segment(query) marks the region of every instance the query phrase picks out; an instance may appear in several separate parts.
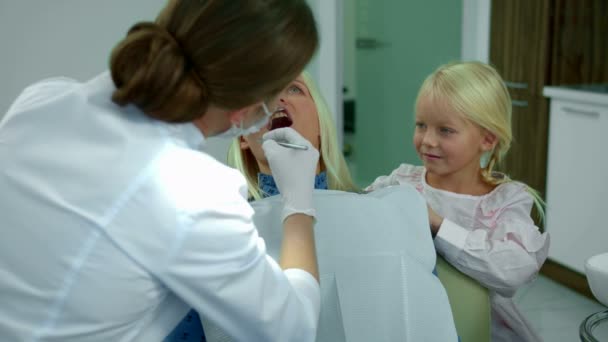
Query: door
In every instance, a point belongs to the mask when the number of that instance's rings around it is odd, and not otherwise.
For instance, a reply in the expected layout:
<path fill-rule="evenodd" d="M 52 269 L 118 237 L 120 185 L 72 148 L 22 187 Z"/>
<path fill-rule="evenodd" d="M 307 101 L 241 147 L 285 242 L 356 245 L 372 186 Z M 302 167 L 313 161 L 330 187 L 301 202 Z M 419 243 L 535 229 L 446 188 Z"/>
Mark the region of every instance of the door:
<path fill-rule="evenodd" d="M 418 89 L 425 77 L 441 64 L 459 59 L 461 51 L 461 27 L 462 1 L 426 0 L 355 0 L 355 14 L 356 18 L 355 39 L 356 43 L 355 74 L 356 95 L 355 104 L 355 122 L 352 157 L 355 178 L 358 184 L 363 186 L 368 185 L 378 176 L 387 174 L 403 162 L 420 164 L 412 142 L 414 127 L 414 104 Z"/>
<path fill-rule="evenodd" d="M 549 55 L 549 26 L 550 4 L 549 0 L 493 0 L 491 8 L 491 26 L 490 61 L 503 77 L 513 100 L 512 126 L 513 136 L 512 146 L 500 168 L 512 178 L 522 181 L 540 192 L 544 197 L 546 177 L 548 119 L 547 101 L 542 94 L 542 90 L 548 79 Z"/>

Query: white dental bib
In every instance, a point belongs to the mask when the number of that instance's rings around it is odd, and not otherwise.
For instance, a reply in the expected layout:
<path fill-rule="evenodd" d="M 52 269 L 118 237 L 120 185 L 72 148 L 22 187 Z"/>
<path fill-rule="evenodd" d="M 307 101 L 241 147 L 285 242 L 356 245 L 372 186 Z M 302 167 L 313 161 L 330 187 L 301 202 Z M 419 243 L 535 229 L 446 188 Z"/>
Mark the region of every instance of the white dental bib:
<path fill-rule="evenodd" d="M 314 190 L 314 201 L 317 212 L 315 235 L 321 285 L 321 310 L 316 342 L 398 341 L 458 341 L 447 293 L 438 278 L 432 272 L 437 260 L 429 228 L 426 204 L 413 187 L 403 185 L 382 189 L 365 195 L 329 190 Z M 255 224 L 266 244 L 268 254 L 278 260 L 282 237 L 281 208 L 280 195 L 253 202 Z M 225 341 L 230 339 L 202 318 L 208 341 Z"/>

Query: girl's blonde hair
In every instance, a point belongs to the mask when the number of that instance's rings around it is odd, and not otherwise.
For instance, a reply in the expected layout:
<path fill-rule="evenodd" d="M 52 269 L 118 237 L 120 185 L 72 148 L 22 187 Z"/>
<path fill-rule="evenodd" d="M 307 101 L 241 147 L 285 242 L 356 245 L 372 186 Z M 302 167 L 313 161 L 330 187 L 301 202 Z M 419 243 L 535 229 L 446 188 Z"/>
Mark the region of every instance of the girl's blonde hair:
<path fill-rule="evenodd" d="M 443 65 L 438 68 L 426 78 L 421 87 L 416 100 L 416 108 L 422 96 L 429 97 L 433 99 L 446 101 L 450 107 L 460 113 L 471 122 L 495 135 L 498 141 L 495 147 L 491 152 L 490 160 L 487 166 L 481 170 L 483 180 L 490 185 L 496 185 L 512 181 L 508 176 L 498 177 L 493 168 L 500 163 L 509 150 L 512 139 L 511 119 L 512 113 L 512 104 L 510 95 L 502 78 L 493 66 L 479 62 L 473 61 L 471 62 L 455 62 Z M 528 190 L 533 197 L 541 219 L 544 217 L 544 202 L 537 191 L 528 186 Z"/>
<path fill-rule="evenodd" d="M 359 188 L 354 184 L 343 155 L 338 145 L 336 130 L 328 105 L 316 86 L 314 81 L 309 73 L 304 71 L 301 75 L 305 84 L 308 89 L 317 109 L 320 131 L 320 154 L 321 170 L 327 173 L 328 189 L 356 192 Z M 245 150 L 241 150 L 239 138 L 235 138 L 229 149 L 227 161 L 229 165 L 239 170 L 245 177 L 248 185 L 249 197 L 256 200 L 261 199 L 264 195 L 258 184 L 258 179 L 259 167 L 250 149 Z"/>

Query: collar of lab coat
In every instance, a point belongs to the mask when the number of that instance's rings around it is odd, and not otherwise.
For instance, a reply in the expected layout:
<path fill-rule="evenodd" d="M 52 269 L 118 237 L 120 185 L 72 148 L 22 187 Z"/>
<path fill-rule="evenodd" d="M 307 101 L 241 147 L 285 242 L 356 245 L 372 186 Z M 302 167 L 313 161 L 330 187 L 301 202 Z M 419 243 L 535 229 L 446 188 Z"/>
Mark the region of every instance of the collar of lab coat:
<path fill-rule="evenodd" d="M 162 130 L 166 132 L 169 137 L 182 142 L 188 147 L 192 149 L 200 150 L 205 143 L 205 138 L 202 132 L 192 123 L 168 123 L 160 121 L 156 121 Z M 101 83 L 99 87 L 104 90 L 99 93 L 102 96 L 110 97 L 115 88 L 110 72 L 107 70 L 92 80 L 93 85 Z M 135 109 L 133 105 L 128 107 Z M 125 111 L 130 109 L 121 109 Z M 141 111 L 138 108 L 137 111 Z"/>
<path fill-rule="evenodd" d="M 192 123 L 164 123 L 164 124 L 172 138 L 182 141 L 191 149 L 200 150 L 204 145 L 206 140 L 202 132 Z"/>

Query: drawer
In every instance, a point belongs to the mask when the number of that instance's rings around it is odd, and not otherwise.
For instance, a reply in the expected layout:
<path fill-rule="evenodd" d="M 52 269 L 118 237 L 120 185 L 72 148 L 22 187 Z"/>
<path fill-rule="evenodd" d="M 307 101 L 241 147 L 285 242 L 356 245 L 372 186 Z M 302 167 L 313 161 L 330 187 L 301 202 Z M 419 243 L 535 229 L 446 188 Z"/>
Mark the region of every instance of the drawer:
<path fill-rule="evenodd" d="M 547 178 L 546 215 L 546 229 L 551 236 L 551 245 L 549 251 L 549 258 L 584 274 L 584 264 L 587 258 L 593 255 L 608 251 L 608 225 L 605 219 L 605 214 L 608 210 L 608 179 L 608 151 L 608 107 L 564 101 L 551 100 Z"/>
<path fill-rule="evenodd" d="M 608 106 L 603 106 L 592 104 L 581 103 L 568 101 L 556 100 L 551 101 L 550 113 L 551 119 L 561 119 L 561 116 L 569 116 L 592 119 L 600 116 L 604 116 L 608 115 Z"/>

